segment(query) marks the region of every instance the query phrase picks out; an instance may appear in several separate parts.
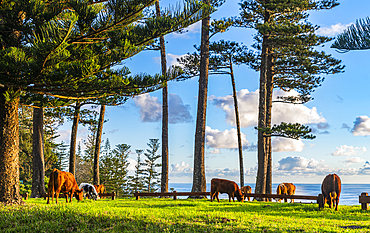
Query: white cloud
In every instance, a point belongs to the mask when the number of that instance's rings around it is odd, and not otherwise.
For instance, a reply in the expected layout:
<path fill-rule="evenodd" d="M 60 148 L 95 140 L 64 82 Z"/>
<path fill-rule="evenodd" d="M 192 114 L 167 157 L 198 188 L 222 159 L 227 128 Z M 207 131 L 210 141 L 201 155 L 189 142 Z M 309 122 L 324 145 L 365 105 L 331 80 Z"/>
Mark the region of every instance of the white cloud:
<path fill-rule="evenodd" d="M 314 159 L 309 159 L 299 156 L 295 157 L 288 157 L 284 158 L 277 162 L 279 163 L 278 170 L 285 170 L 289 171 L 296 170 L 304 170 L 315 169 L 320 162 Z"/>
<path fill-rule="evenodd" d="M 240 122 L 241 122 L 241 127 L 248 127 L 257 125 L 258 107 L 257 109 L 258 103 L 258 99 L 259 91 L 250 92 L 246 89 L 243 89 L 237 92 Z M 210 99 L 215 106 L 220 108 L 225 111 L 226 115 L 226 119 L 227 123 L 233 126 L 236 126 L 235 121 L 235 116 L 234 103 L 232 95 L 221 97 L 217 97 L 211 96 Z"/>
<path fill-rule="evenodd" d="M 208 126 L 206 126 L 206 144 L 208 147 L 215 148 L 219 148 L 236 149 L 238 148 L 237 133 L 237 129 L 234 128 L 229 130 L 221 131 L 212 128 Z M 241 133 L 242 143 L 243 146 L 248 146 L 249 144 L 245 134 Z"/>
<path fill-rule="evenodd" d="M 305 146 L 305 144 L 300 140 L 286 138 L 280 137 L 274 137 L 272 141 L 272 147 L 274 152 L 278 152 L 291 151 L 301 152 Z"/>
<path fill-rule="evenodd" d="M 187 164 L 183 161 L 179 164 L 171 164 L 170 175 L 171 176 L 175 176 L 179 177 L 184 176 L 191 176 L 193 173 L 193 168 L 190 168 L 189 164 Z"/>
<path fill-rule="evenodd" d="M 140 115 L 142 123 L 143 122 L 157 122 L 161 120 L 162 110 L 162 106 L 160 102 L 157 97 L 153 97 L 148 94 L 143 94 L 133 98 L 135 105 L 139 107 Z"/>
<path fill-rule="evenodd" d="M 272 112 L 272 124 L 279 124 L 282 122 L 290 123 L 313 124 L 326 123 L 326 119 L 322 116 L 318 114 L 316 106 L 310 109 L 304 105 L 296 104 L 298 105 L 292 104 L 275 103 Z M 239 110 L 241 127 L 249 127 L 257 125 L 258 113 L 258 100 L 259 90 L 250 93 L 247 89 L 243 89 L 237 92 Z M 211 96 L 210 99 L 215 106 L 220 108 L 226 112 L 226 121 L 231 125 L 235 126 L 235 115 L 232 95 L 227 95 L 229 96 L 219 97 Z M 278 96 L 295 96 L 299 94 L 295 91 L 285 92 L 277 89 L 274 93 L 274 99 Z"/>
<path fill-rule="evenodd" d="M 134 102 L 137 107 L 139 107 L 140 117 L 142 122 L 160 122 L 162 118 L 162 104 L 157 97 L 153 97 L 148 94 L 144 94 L 134 98 Z M 184 104 L 180 96 L 175 94 L 169 94 L 169 123 L 173 124 L 180 123 L 188 123 L 194 121 L 190 113 L 190 105 L 184 105 Z"/>
<path fill-rule="evenodd" d="M 353 129 L 351 130 L 354 136 L 366 136 L 370 135 L 370 119 L 369 117 L 364 115 L 365 116 L 360 116 L 356 117 L 356 120 L 355 120 Z"/>
<path fill-rule="evenodd" d="M 344 159 L 344 164 L 345 162 L 347 166 L 348 165 L 354 163 L 361 163 L 365 162 L 365 160 L 359 157 L 348 157 L 345 161 Z"/>
<path fill-rule="evenodd" d="M 353 23 L 348 24 L 344 24 L 338 23 L 334 25 L 332 25 L 329 27 L 322 27 L 317 30 L 317 32 L 319 35 L 328 36 L 334 36 L 338 34 L 343 32 L 346 29 Z"/>
<path fill-rule="evenodd" d="M 346 145 L 342 145 L 339 147 L 337 147 L 337 150 L 331 154 L 335 156 L 355 156 L 363 152 L 365 152 L 367 151 L 365 147 L 355 147 Z"/>
<path fill-rule="evenodd" d="M 220 149 L 217 148 L 213 150 L 207 153 L 214 154 L 221 154 Z"/>

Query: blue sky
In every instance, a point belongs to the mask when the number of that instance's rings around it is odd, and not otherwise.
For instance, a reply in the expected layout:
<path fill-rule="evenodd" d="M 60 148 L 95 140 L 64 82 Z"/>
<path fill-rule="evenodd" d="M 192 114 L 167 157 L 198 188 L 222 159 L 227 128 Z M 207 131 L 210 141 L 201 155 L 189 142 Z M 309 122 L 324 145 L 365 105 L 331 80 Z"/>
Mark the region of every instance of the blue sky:
<path fill-rule="evenodd" d="M 368 71 L 370 51 L 353 51 L 346 53 L 339 53 L 330 48 L 331 41 L 321 49 L 341 60 L 346 67 L 344 73 L 327 76 L 321 86 L 313 94 L 314 100 L 304 105 L 273 104 L 273 123 L 286 122 L 297 122 L 310 125 L 314 130 L 317 139 L 301 141 L 277 138 L 273 139 L 273 182 L 320 183 L 328 173 L 337 173 L 341 178 L 343 183 L 370 183 L 370 144 L 368 135 L 370 135 L 370 79 Z M 239 166 L 236 137 L 236 127 L 234 123 L 233 104 L 231 97 L 232 90 L 230 76 L 209 76 L 205 161 L 207 182 L 216 177 L 239 181 Z M 169 96 L 169 121 L 170 183 L 192 183 L 194 142 L 198 88 L 198 78 L 181 82 L 170 82 L 168 86 Z M 134 164 L 136 158 L 135 149 L 147 149 L 147 144 L 150 138 L 161 138 L 161 117 L 162 91 L 155 92 L 130 99 L 125 105 L 116 107 L 107 107 L 105 117 L 109 121 L 103 125 L 103 140 L 109 138 L 112 146 L 123 143 L 131 145 L 130 161 Z M 245 176 L 245 183 L 255 183 L 257 160 L 257 153 L 254 149 L 257 142 L 256 126 L 259 79 L 259 74 L 245 66 L 239 66 L 235 70 L 243 138 L 245 150 L 243 151 Z M 370 0 L 340 0 L 340 5 L 332 10 L 310 12 L 310 21 L 320 26 L 318 34 L 334 37 L 356 19 L 369 17 Z M 170 65 L 176 63 L 176 58 L 194 50 L 193 45 L 200 43 L 200 23 L 190 26 L 186 34 L 173 34 L 165 36 L 167 58 Z M 145 51 L 128 60 L 124 63 L 134 73 L 146 72 L 152 74 L 160 72 L 160 56 L 158 51 Z M 224 33 L 215 35 L 211 40 L 216 41 L 221 39 L 239 42 L 249 47 L 253 44 L 254 30 L 235 28 Z M 228 0 L 219 10 L 211 16 L 215 19 L 239 15 L 239 0 Z M 71 127 L 68 122 L 59 129 L 60 139 L 69 143 Z M 79 125 L 78 137 L 80 141 L 86 138 L 87 130 Z M 161 0 L 161 7 L 177 1 Z M 282 94 L 278 90 L 277 95 Z"/>

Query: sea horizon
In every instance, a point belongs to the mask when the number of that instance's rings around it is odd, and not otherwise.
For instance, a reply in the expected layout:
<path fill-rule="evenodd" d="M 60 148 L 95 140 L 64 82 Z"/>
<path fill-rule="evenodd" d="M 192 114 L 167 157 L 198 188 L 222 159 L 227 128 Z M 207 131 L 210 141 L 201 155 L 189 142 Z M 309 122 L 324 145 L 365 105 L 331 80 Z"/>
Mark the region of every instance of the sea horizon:
<path fill-rule="evenodd" d="M 345 183 L 347 184 L 342 184 L 339 205 L 360 205 L 359 200 L 359 196 L 363 193 L 370 193 L 370 184 L 358 183 Z M 294 183 L 296 186 L 296 191 L 295 195 L 299 195 L 316 196 L 321 193 L 321 183 Z M 169 183 L 169 191 L 173 190 L 179 192 L 191 192 L 192 183 Z M 272 193 L 276 195 L 276 189 L 279 183 L 272 183 Z M 248 185 L 252 187 L 252 193 L 254 193 L 255 183 L 245 183 L 245 186 Z M 220 199 L 228 199 L 228 194 L 219 194 Z M 309 203 L 313 202 L 312 200 L 296 200 L 296 202 Z M 210 183 L 206 183 L 206 191 L 210 191 Z M 178 197 L 179 199 L 183 199 L 188 197 Z M 287 202 L 290 202 L 289 198 Z"/>

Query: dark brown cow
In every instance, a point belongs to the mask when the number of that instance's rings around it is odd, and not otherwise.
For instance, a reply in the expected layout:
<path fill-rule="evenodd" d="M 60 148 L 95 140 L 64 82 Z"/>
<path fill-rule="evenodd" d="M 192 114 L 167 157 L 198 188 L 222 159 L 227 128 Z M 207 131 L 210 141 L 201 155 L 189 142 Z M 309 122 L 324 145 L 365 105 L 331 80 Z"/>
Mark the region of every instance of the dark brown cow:
<path fill-rule="evenodd" d="M 321 188 L 323 197 L 319 202 L 319 208 L 323 208 L 326 202 L 328 204 L 331 209 L 335 204 L 335 210 L 338 210 L 339 199 L 341 191 L 341 181 L 338 175 L 334 174 L 329 174 L 323 180 Z"/>
<path fill-rule="evenodd" d="M 279 184 L 276 191 L 278 195 L 284 194 L 287 195 L 294 195 L 296 190 L 296 186 L 292 183 L 283 183 Z M 277 198 L 278 202 L 281 202 L 282 199 L 281 198 Z M 284 198 L 284 202 L 287 202 L 287 198 Z M 291 199 L 291 203 L 294 203 L 294 199 Z"/>
<path fill-rule="evenodd" d="M 247 197 L 245 195 L 245 194 L 249 194 L 252 193 L 252 189 L 251 186 L 243 186 L 242 188 L 241 186 L 241 191 L 244 197 L 244 199 L 245 201 L 245 198 L 248 198 L 248 201 L 250 201 L 250 197 L 249 196 Z"/>
<path fill-rule="evenodd" d="M 66 201 L 68 204 L 68 195 L 70 195 L 70 202 L 72 201 L 72 197 L 75 193 L 76 194 L 76 198 L 78 201 L 83 200 L 83 190 L 78 187 L 77 183 L 73 174 L 68 172 L 61 171 L 55 168 L 54 168 L 51 174 L 50 173 L 50 177 L 48 185 L 48 197 L 47 204 L 49 204 L 49 199 L 51 195 L 52 199 L 53 204 L 54 192 L 56 193 L 56 203 L 58 203 L 59 192 L 60 193 L 64 193 L 66 197 Z"/>
<path fill-rule="evenodd" d="M 211 202 L 213 201 L 216 196 L 217 199 L 219 203 L 219 196 L 218 198 L 219 193 L 227 193 L 229 197 L 229 202 L 231 202 L 231 197 L 235 203 L 234 197 L 236 197 L 238 201 L 244 202 L 244 197 L 238 185 L 233 181 L 223 179 L 213 178 L 211 181 Z"/>
<path fill-rule="evenodd" d="M 100 196 L 101 193 L 106 193 L 106 190 L 104 185 L 102 184 L 100 185 L 94 185 L 95 188 L 99 195 L 101 199 L 106 198 L 104 196 Z"/>

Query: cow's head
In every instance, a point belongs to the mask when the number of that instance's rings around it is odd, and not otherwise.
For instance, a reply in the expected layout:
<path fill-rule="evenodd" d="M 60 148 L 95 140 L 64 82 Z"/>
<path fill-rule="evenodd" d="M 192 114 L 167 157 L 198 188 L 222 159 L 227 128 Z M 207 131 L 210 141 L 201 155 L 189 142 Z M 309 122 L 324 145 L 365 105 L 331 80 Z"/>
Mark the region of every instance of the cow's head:
<path fill-rule="evenodd" d="M 244 202 L 244 196 L 240 189 L 238 189 L 235 193 L 235 195 L 238 201 Z"/>
<path fill-rule="evenodd" d="M 78 201 L 83 200 L 83 189 L 78 189 L 75 191 L 76 197 L 76 198 Z"/>

